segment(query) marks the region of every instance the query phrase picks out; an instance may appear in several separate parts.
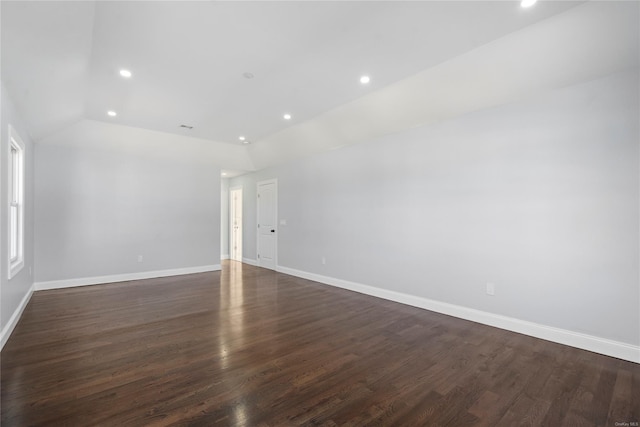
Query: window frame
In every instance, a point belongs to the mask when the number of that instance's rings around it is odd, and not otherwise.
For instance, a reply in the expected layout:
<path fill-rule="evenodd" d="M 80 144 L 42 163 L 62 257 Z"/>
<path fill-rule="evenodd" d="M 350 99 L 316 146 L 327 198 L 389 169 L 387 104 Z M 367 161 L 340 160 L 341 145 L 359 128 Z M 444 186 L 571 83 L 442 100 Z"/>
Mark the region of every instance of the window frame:
<path fill-rule="evenodd" d="M 22 140 L 13 127 L 9 124 L 8 165 L 7 169 L 8 197 L 8 266 L 8 278 L 10 279 L 17 275 L 24 266 L 24 223 L 25 211 L 24 207 L 25 193 L 25 146 Z"/>

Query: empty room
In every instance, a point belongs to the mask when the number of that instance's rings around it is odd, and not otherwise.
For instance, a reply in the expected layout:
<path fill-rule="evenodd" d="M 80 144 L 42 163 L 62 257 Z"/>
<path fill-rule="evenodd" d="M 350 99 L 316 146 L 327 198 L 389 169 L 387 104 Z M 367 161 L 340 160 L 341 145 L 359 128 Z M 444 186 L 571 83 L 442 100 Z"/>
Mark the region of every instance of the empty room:
<path fill-rule="evenodd" d="M 1 69 L 0 172 L 0 424 L 4 426 L 551 426 L 638 426 L 640 422 L 640 2 L 634 1 L 4 1 L 0 2 Z"/>

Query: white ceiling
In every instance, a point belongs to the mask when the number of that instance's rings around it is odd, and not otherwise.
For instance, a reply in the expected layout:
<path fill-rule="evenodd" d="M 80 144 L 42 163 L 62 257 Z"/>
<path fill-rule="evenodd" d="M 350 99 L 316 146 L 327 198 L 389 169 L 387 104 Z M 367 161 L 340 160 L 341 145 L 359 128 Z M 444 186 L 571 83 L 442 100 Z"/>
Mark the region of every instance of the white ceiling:
<path fill-rule="evenodd" d="M 515 94 L 524 83 L 511 78 L 509 58 L 515 53 L 520 63 L 526 65 L 528 45 L 519 49 L 507 40 L 524 39 L 535 30 L 554 35 L 544 41 L 546 47 L 589 46 L 590 40 L 578 40 L 566 27 L 591 25 L 597 38 L 612 31 L 618 38 L 605 37 L 608 43 L 625 44 L 614 48 L 614 61 L 637 50 L 637 3 L 628 3 L 614 13 L 610 2 L 600 22 L 592 18 L 603 14 L 595 5 L 579 2 L 543 1 L 529 9 L 522 9 L 517 1 L 325 1 L 192 2 L 186 1 L 20 2 L 2 1 L 2 80 L 27 123 L 32 137 L 40 142 L 81 121 L 108 123 L 238 145 L 240 134 L 253 141 L 247 153 L 258 168 L 274 164 L 313 134 L 335 140 L 311 142 L 315 151 L 383 133 L 511 100 L 508 96 L 495 97 L 503 89 Z M 445 81 L 450 88 L 452 75 L 469 79 L 469 67 L 482 66 L 482 72 L 500 76 L 492 89 L 472 100 L 448 95 L 458 108 L 441 105 L 424 121 L 411 112 L 423 111 L 426 105 L 411 101 L 404 106 L 398 96 L 424 99 Z M 594 74 L 574 73 L 569 62 L 565 79 L 555 79 L 550 85 L 567 84 L 574 74 L 583 79 Z M 352 133 L 356 122 L 381 122 L 394 122 Z M 635 10 L 635 21 L 626 23 L 621 34 L 618 20 L 628 15 Z M 127 80 L 117 75 L 120 68 L 131 69 L 133 77 Z M 371 75 L 372 82 L 365 87 L 357 81 L 362 74 Z M 544 61 L 545 51 L 535 48 L 532 52 Z M 564 52 L 555 50 L 553 60 L 562 59 Z M 294 115 L 291 121 L 282 120 L 286 111 Z M 115 119 L 106 115 L 107 110 L 118 111 Z M 243 78 L 245 71 L 254 74 L 254 79 Z M 614 67 L 628 66 L 628 62 L 618 61 Z M 193 126 L 192 131 L 178 127 L 182 124 Z M 600 47 L 606 52 L 613 50 L 609 44 Z M 394 115 L 384 104 L 394 105 Z M 467 68 L 467 74 L 455 74 Z"/>

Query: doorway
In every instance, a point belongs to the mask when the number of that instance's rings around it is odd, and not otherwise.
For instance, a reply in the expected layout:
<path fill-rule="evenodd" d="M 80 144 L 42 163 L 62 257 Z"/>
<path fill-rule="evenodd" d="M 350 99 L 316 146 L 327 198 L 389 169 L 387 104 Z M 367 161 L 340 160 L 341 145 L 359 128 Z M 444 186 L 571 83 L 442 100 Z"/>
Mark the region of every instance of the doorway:
<path fill-rule="evenodd" d="M 269 180 L 258 182 L 257 194 L 258 236 L 257 248 L 258 250 L 258 266 L 274 270 L 276 269 L 277 247 L 277 179 Z"/>
<path fill-rule="evenodd" d="M 240 188 L 234 188 L 230 190 L 230 259 L 237 261 L 242 262 L 243 252 L 242 246 L 243 224 L 243 207 L 242 209 L 243 193 L 241 186 Z"/>

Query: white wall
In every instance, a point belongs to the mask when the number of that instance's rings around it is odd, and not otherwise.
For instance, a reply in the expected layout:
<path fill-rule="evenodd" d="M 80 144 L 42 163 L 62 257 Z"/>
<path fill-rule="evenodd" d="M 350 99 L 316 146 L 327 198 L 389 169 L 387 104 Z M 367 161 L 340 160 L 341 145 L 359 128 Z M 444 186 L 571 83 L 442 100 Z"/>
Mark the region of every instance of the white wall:
<path fill-rule="evenodd" d="M 288 223 L 279 227 L 278 264 L 284 267 L 474 309 L 636 346 L 640 345 L 638 137 L 639 133 L 638 69 L 543 94 L 520 102 L 473 113 L 448 121 L 378 138 L 365 143 L 318 155 L 299 162 L 230 179 L 230 186 L 244 185 L 245 220 L 244 249 L 246 258 L 256 259 L 255 212 L 255 184 L 262 179 L 279 178 L 279 217 Z M 485 283 L 495 283 L 496 296 L 485 295 Z"/>
<path fill-rule="evenodd" d="M 1 153 L 0 174 L 0 243 L 0 313 L 0 329 L 2 333 L 0 339 L 3 345 L 17 320 L 19 313 L 31 292 L 33 282 L 32 271 L 34 264 L 33 250 L 34 246 L 34 228 L 33 224 L 34 212 L 34 146 L 22 120 L 15 108 L 12 100 L 2 83 L 1 98 L 1 110 L 0 147 Z M 7 175 L 9 142 L 8 131 L 9 123 L 13 126 L 25 144 L 26 163 L 25 178 L 25 244 L 24 248 L 25 262 L 23 269 L 9 281 L 8 276 L 8 240 L 7 236 L 8 228 L 8 196 Z"/>
<path fill-rule="evenodd" d="M 221 185 L 216 148 L 199 141 L 186 139 L 176 141 L 163 139 L 150 131 L 120 128 L 112 133 L 109 126 L 98 132 L 70 132 L 64 137 L 52 138 L 37 145 L 36 156 L 35 196 L 37 201 L 35 222 L 37 236 L 35 250 L 37 285 L 49 282 L 158 271 L 217 266 L 220 261 Z M 143 262 L 138 262 L 138 255 L 143 255 Z"/>

